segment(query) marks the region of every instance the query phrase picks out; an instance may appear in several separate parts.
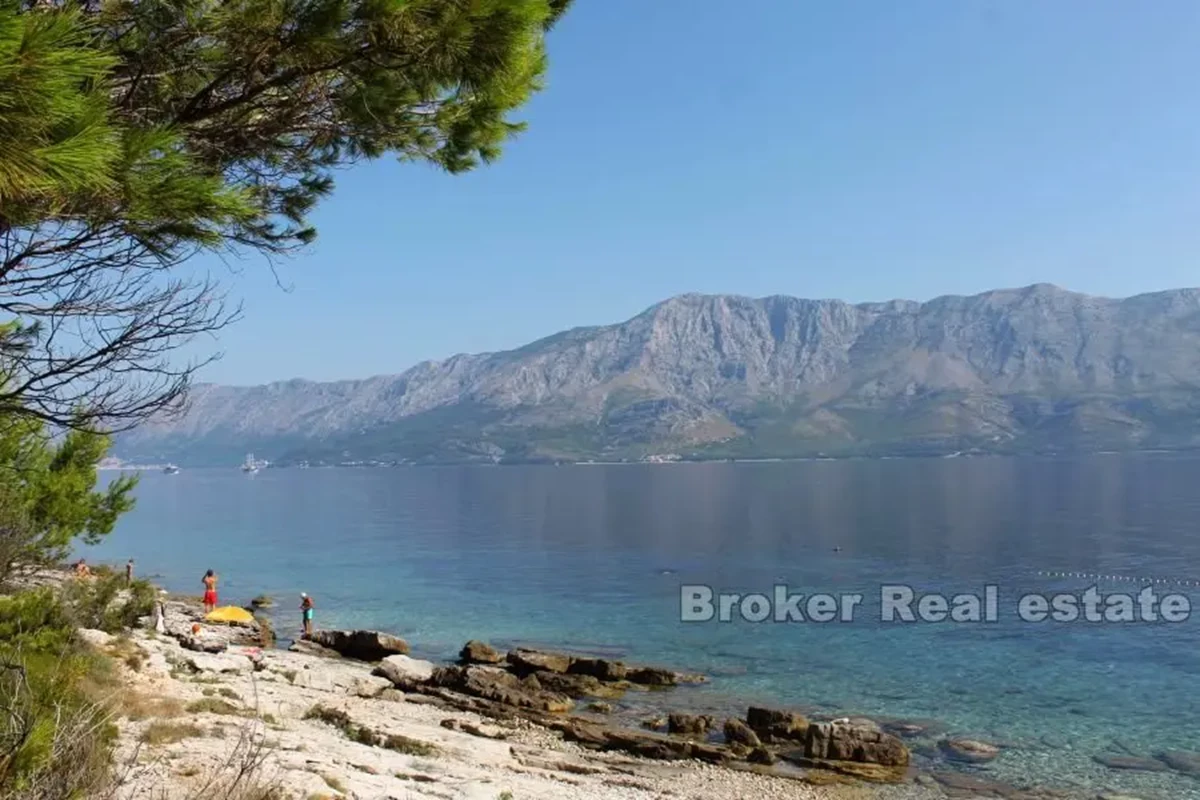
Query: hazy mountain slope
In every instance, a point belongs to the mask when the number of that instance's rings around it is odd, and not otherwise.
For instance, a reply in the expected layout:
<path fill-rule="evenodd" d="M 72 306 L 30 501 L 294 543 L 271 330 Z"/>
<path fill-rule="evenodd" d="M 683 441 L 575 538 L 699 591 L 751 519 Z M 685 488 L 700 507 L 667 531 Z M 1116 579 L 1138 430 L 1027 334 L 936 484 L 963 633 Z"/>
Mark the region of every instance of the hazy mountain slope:
<path fill-rule="evenodd" d="M 622 324 L 566 331 L 512 351 L 422 363 L 399 375 L 332 383 L 291 381 L 254 388 L 197 386 L 190 411 L 180 420 L 150 424 L 119 440 L 117 453 L 129 457 L 228 462 L 251 448 L 265 456 L 335 460 L 373 458 L 425 460 L 633 457 L 653 452 L 746 455 L 994 449 L 1083 449 L 1194 445 L 1200 440 L 1194 423 L 1200 396 L 1200 290 L 1178 290 L 1116 300 L 1078 295 L 1045 284 L 972 296 L 851 305 L 839 301 L 687 295 L 664 301 Z"/>

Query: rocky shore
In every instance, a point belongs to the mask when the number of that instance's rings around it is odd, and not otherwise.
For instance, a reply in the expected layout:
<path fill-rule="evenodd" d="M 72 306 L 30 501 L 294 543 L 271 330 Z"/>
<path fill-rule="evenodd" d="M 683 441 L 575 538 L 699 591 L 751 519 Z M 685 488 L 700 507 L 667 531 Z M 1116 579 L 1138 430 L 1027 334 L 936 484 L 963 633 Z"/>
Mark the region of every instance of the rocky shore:
<path fill-rule="evenodd" d="M 784 709 L 750 708 L 741 719 L 665 711 L 632 724 L 611 712 L 635 696 L 642 708 L 707 679 L 701 675 L 580 654 L 516 648 L 503 653 L 480 641 L 467 642 L 455 664 L 437 664 L 410 657 L 408 644 L 400 638 L 373 631 L 321 631 L 286 650 L 264 646 L 271 638 L 257 622 L 238 627 L 204 623 L 195 604 L 166 600 L 144 628 L 117 639 L 98 632 L 83 633 L 98 646 L 120 656 L 131 711 L 119 719 L 121 761 L 130 765 L 120 797 L 188 798 L 214 776 L 242 762 L 252 745 L 279 798 L 601 798 L 896 798 L 1005 798 L 1009 800 L 1139 800 L 1128 796 L 1065 788 L 1017 787 L 991 780 L 983 773 L 918 769 L 909 745 L 937 732 L 935 723 L 914 720 L 818 719 Z M 938 738 L 942 758 L 968 765 L 984 765 L 998 754 L 1000 746 L 966 739 Z"/>
<path fill-rule="evenodd" d="M 1009 800 L 1164 800 L 1177 794 L 1103 792 L 1077 787 L 1015 786 L 995 779 L 988 765 L 1014 744 L 953 736 L 935 720 L 837 718 L 755 706 L 733 719 L 710 712 L 688 689 L 708 681 L 703 675 L 586 654 L 517 647 L 502 652 L 481 641 L 466 642 L 454 663 L 437 664 L 413 658 L 404 639 L 376 631 L 322 631 L 285 649 L 275 648 L 268 617 L 231 625 L 207 623 L 196 600 L 163 595 L 152 615 L 119 637 L 85 629 L 80 636 L 114 657 L 121 680 L 116 719 L 121 785 L 116 797 L 193 800 L 233 781 L 271 787 L 271 793 L 215 792 L 230 800 L 317 800 L 321 798 L 651 798 L 912 798 L 1005 798 Z M 1200 754 L 1173 751 L 1149 757 L 1129 750 L 1096 757 L 1094 763 L 1108 770 L 1200 777 Z M 61 583 L 62 572 L 33 575 L 27 585 Z"/>
<path fill-rule="evenodd" d="M 258 626 L 217 626 L 201 622 L 199 610 L 184 601 L 164 601 L 161 619 L 146 619 L 146 628 L 117 638 L 97 631 L 82 632 L 91 643 L 119 658 L 124 681 L 118 762 L 128 765 L 119 798 L 187 798 L 222 772 L 241 768 L 252 748 L 260 762 L 255 768 L 282 798 L 487 798 L 713 798 L 921 798 L 941 795 L 917 785 L 872 786 L 807 761 L 845 756 L 865 770 L 868 756 L 906 762 L 908 752 L 895 737 L 855 725 L 804 725 L 799 717 L 781 712 L 752 712 L 750 720 L 718 724 L 710 718 L 671 714 L 663 732 L 606 726 L 598 698 L 633 691 L 659 691 L 703 678 L 664 669 L 525 649 L 502 654 L 478 642 L 464 647 L 462 663 L 441 666 L 409 657 L 403 640 L 372 632 L 322 632 L 288 650 L 263 648 Z M 890 779 L 906 781 L 903 763 L 888 767 Z"/>

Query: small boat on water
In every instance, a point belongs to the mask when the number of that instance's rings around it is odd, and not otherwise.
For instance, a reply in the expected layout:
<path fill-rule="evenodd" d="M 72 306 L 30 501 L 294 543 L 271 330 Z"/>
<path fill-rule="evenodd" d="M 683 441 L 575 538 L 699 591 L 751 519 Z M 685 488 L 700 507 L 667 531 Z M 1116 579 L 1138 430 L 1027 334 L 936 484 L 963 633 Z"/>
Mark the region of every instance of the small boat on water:
<path fill-rule="evenodd" d="M 254 457 L 253 452 L 246 455 L 246 459 L 241 467 L 241 471 L 248 473 L 254 473 L 258 472 L 260 468 L 260 464 Z"/>
<path fill-rule="evenodd" d="M 164 467 L 163 472 L 166 474 L 176 474 L 180 472 L 180 470 L 177 466 L 172 464 L 169 464 Z"/>

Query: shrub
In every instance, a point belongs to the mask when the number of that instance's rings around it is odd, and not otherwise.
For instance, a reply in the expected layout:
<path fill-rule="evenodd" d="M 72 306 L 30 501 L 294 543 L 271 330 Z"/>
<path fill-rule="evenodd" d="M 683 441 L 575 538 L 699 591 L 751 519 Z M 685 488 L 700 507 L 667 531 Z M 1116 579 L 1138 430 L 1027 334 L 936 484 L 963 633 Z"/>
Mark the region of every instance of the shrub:
<path fill-rule="evenodd" d="M 30 653 L 57 653 L 65 651 L 75 639 L 75 627 L 70 614 L 51 589 L 43 588 L 6 596 L 0 596 L 0 641 L 6 650 Z"/>
<path fill-rule="evenodd" d="M 52 592 L 40 590 L 0 598 L 0 800 L 53 800 L 76 797 L 99 791 L 109 778 L 109 764 L 116 731 L 111 722 L 111 711 L 100 695 L 108 690 L 112 672 L 109 660 L 77 642 L 70 614 Z"/>
<path fill-rule="evenodd" d="M 65 587 L 64 600 L 78 627 L 96 629 L 114 633 L 135 627 L 139 618 L 152 615 L 158 594 L 152 584 L 142 579 L 136 580 L 127 587 L 124 576 L 113 574 L 106 576 L 99 576 L 89 580 L 72 581 Z"/>

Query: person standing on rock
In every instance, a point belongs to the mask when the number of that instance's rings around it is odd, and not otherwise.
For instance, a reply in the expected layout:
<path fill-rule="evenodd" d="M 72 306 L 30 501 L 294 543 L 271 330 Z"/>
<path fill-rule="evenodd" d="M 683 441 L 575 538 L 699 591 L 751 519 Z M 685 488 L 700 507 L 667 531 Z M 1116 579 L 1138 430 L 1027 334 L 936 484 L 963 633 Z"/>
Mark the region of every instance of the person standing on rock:
<path fill-rule="evenodd" d="M 204 606 L 206 614 L 210 613 L 216 608 L 218 600 L 217 591 L 217 577 L 210 568 L 206 573 L 202 580 L 205 590 L 203 598 Z"/>
<path fill-rule="evenodd" d="M 134 561 L 132 558 L 127 561 L 125 568 L 125 573 L 126 585 L 127 587 L 132 585 L 133 579 Z"/>
<path fill-rule="evenodd" d="M 302 614 L 302 634 L 304 638 L 310 637 L 312 633 L 312 627 L 314 604 L 312 598 L 302 592 L 300 596 L 302 601 L 300 607 Z"/>

